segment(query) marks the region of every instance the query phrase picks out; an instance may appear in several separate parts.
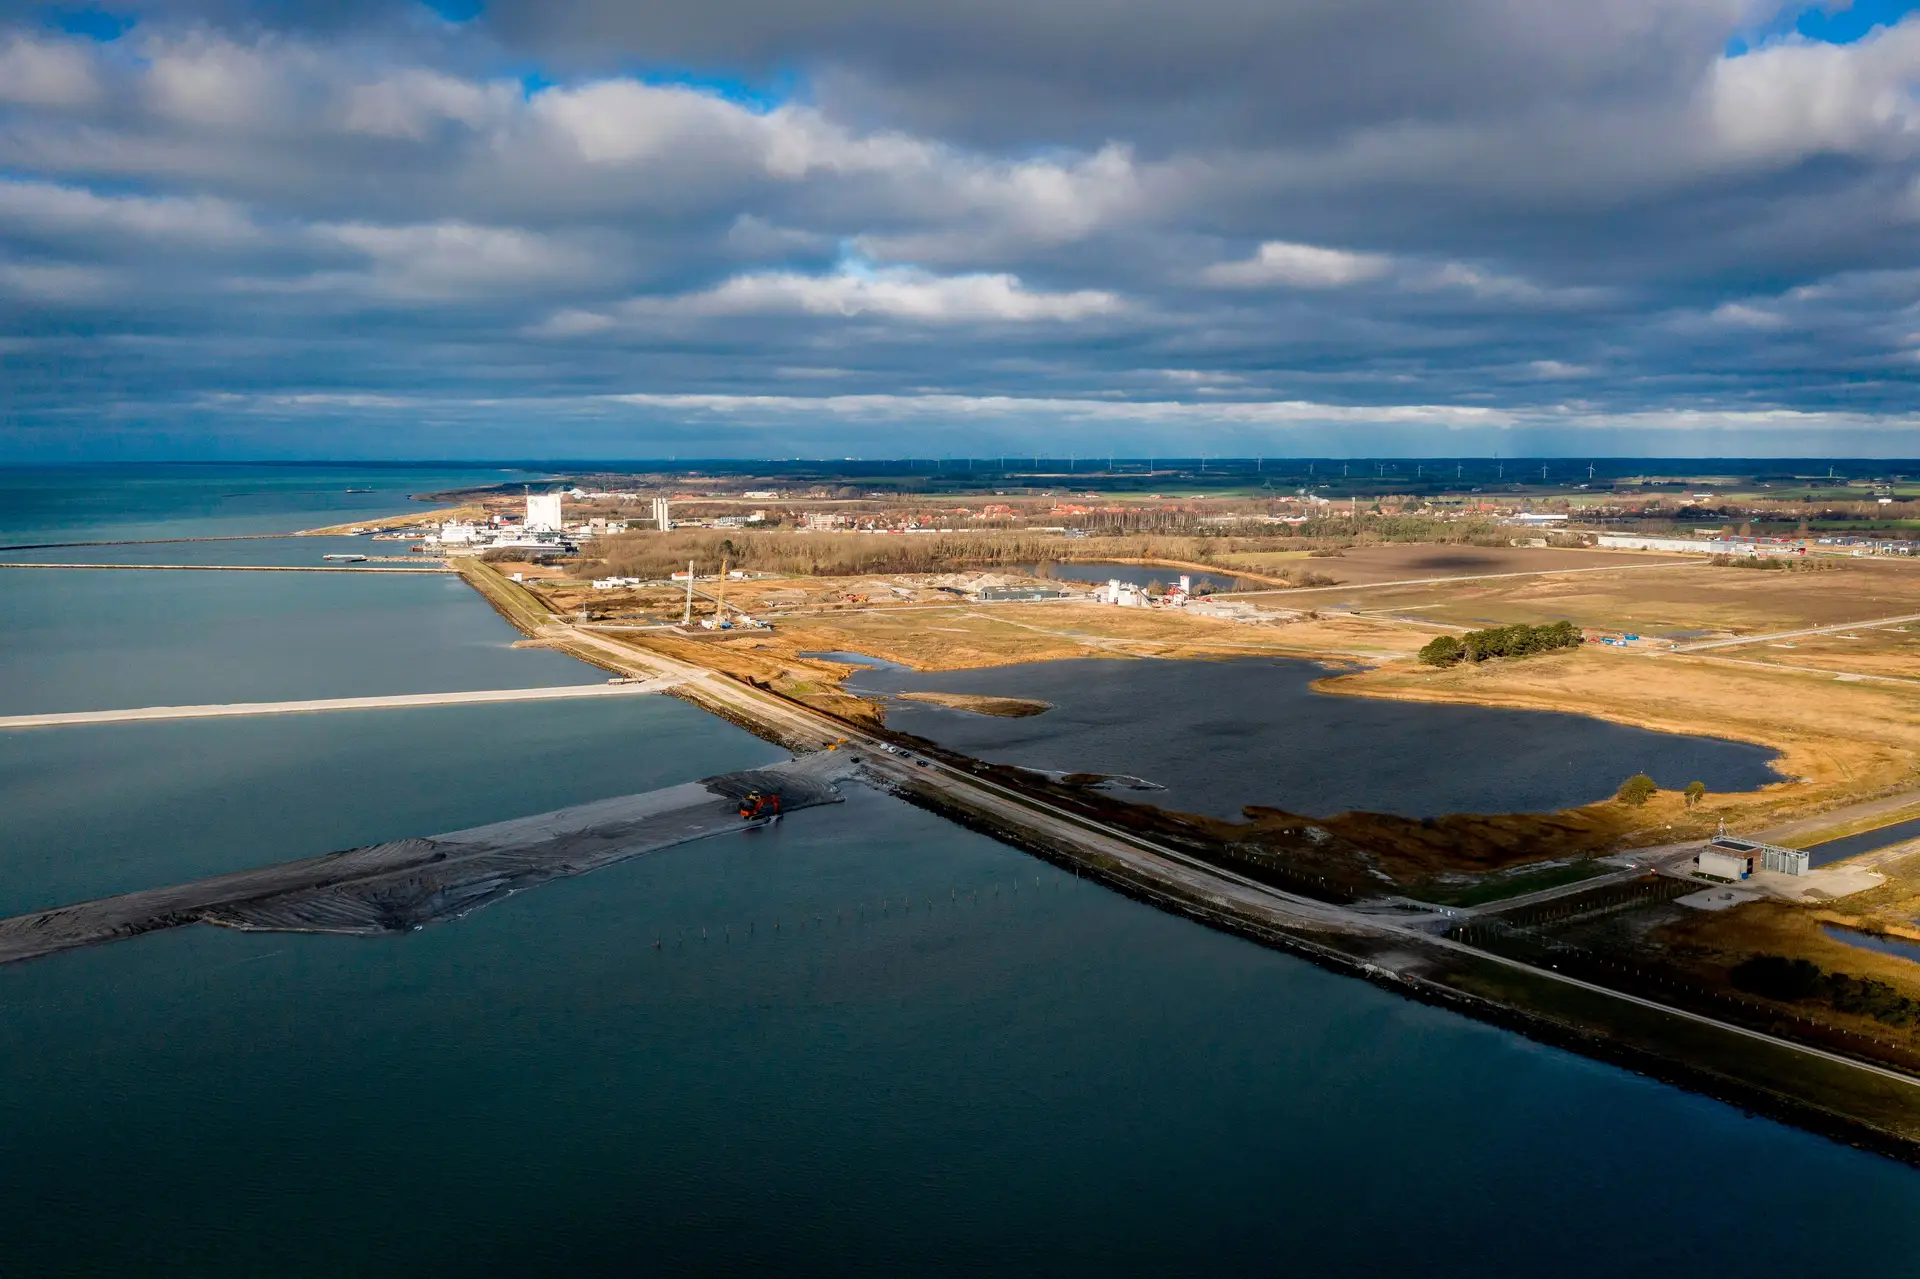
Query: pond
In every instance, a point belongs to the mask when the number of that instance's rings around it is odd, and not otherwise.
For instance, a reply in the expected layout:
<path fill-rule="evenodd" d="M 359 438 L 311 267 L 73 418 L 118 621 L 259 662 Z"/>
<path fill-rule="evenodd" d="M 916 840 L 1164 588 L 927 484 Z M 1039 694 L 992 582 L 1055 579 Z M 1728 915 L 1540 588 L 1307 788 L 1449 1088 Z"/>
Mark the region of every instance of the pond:
<path fill-rule="evenodd" d="M 1182 575 L 1189 576 L 1193 589 L 1211 592 L 1268 589 L 1270 584 L 1220 571 L 1203 571 L 1156 565 L 1142 565 L 1111 562 L 1054 562 L 1021 566 L 1022 571 L 1056 580 L 1100 586 L 1113 578 L 1142 588 L 1158 583 L 1162 587 L 1174 585 Z"/>
<path fill-rule="evenodd" d="M 1830 924 L 1822 924 L 1822 930 L 1830 938 L 1852 947 L 1920 962 L 1920 942 L 1905 938 L 1871 933 Z"/>
<path fill-rule="evenodd" d="M 1163 807 L 1236 819 L 1244 805 L 1263 804 L 1315 816 L 1362 809 L 1424 818 L 1449 813 L 1549 812 L 1606 798 L 1630 775 L 1644 770 L 1663 788 L 1681 788 L 1697 778 L 1715 792 L 1746 790 L 1779 780 L 1765 748 L 1716 739 L 1653 732 L 1570 714 L 1394 702 L 1315 693 L 1310 685 L 1330 672 L 1316 661 L 1265 658 L 1224 661 L 1081 659 L 953 672 L 870 669 L 852 675 L 850 689 L 885 696 L 915 690 L 1025 698 L 1047 702 L 1054 709 L 1026 719 L 999 719 L 922 703 L 889 701 L 888 725 L 990 761 L 1043 769 L 1138 775 L 1168 788 L 1153 797 Z"/>

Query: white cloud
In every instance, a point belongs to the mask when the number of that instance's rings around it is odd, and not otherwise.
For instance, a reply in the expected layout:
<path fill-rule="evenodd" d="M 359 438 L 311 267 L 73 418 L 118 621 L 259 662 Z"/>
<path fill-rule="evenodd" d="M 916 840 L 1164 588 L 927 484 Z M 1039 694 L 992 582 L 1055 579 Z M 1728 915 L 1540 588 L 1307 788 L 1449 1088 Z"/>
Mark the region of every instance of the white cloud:
<path fill-rule="evenodd" d="M 1201 272 L 1205 282 L 1222 287 L 1245 288 L 1280 285 L 1302 288 L 1338 288 L 1379 278 L 1389 271 L 1393 261 L 1385 255 L 1347 251 L 1282 241 L 1262 242 L 1254 258 L 1215 264 Z"/>
<path fill-rule="evenodd" d="M 1298 400 L 1211 402 L 917 392 L 832 395 L 680 393 L 639 392 L 581 396 L 473 397 L 375 395 L 364 393 L 267 393 L 200 397 L 206 407 L 237 411 L 359 408 L 374 411 L 443 412 L 493 410 L 519 417 L 552 413 L 602 417 L 609 408 L 622 407 L 689 421 L 721 421 L 777 429 L 827 422 L 894 430 L 903 424 L 999 427 L 1027 432 L 1077 426 L 1195 430 L 1426 428 L 1453 432 L 1535 430 L 1642 432 L 1653 438 L 1677 432 L 1732 432 L 1798 441 L 1847 434 L 1904 436 L 1920 428 L 1920 416 L 1832 410 L 1813 411 L 1779 407 L 1731 409 L 1654 409 L 1616 413 L 1586 405 L 1492 407 L 1421 403 L 1361 405 Z"/>
<path fill-rule="evenodd" d="M 313 228 L 314 239 L 356 251 L 368 258 L 374 290 L 392 297 L 414 300 L 446 299 L 502 292 L 539 291 L 570 285 L 576 287 L 593 281 L 603 268 L 594 255 L 584 249 L 527 231 L 451 221 L 391 227 L 364 223 L 329 224 Z"/>
<path fill-rule="evenodd" d="M 311 59 L 299 56 L 299 51 L 282 46 L 246 47 L 202 33 L 179 39 L 150 41 L 144 85 L 150 106 L 161 115 L 185 123 L 245 132 L 264 128 L 280 122 L 287 113 L 291 98 L 310 69 Z"/>
<path fill-rule="evenodd" d="M 1725 325 L 1760 330 L 1777 330 L 1786 327 L 1788 321 L 1776 312 L 1736 302 L 1726 302 L 1715 308 L 1710 317 L 1713 321 Z"/>
<path fill-rule="evenodd" d="M 1422 287 L 1443 288 L 1463 288 L 1478 297 L 1517 300 L 1535 300 L 1543 294 L 1539 287 L 1522 278 L 1487 273 L 1461 263 L 1446 263 L 1422 283 Z"/>
<path fill-rule="evenodd" d="M 1894 145 L 1907 154 L 1920 127 L 1920 103 L 1914 91 L 1920 79 L 1920 18 L 1909 17 L 1894 27 L 1878 29 L 1853 44 L 1835 45 L 1792 36 L 1737 57 L 1719 60 L 1705 86 L 1705 109 L 1716 141 L 1724 152 L 1740 158 L 1790 159 L 1823 151 L 1855 153 Z"/>
<path fill-rule="evenodd" d="M 998 418 L 1154 424 L 1228 424 L 1294 426 L 1356 424 L 1502 427 L 1520 420 L 1507 410 L 1474 406 L 1438 405 L 1341 405 L 1302 401 L 1269 401 L 1199 404 L 1190 402 L 947 394 L 884 394 L 820 396 L 631 393 L 601 397 L 607 401 L 639 407 L 725 415 L 803 416 L 824 415 L 846 418 Z"/>
<path fill-rule="evenodd" d="M 1565 362 L 1554 359 L 1532 360 L 1527 367 L 1535 377 L 1548 380 L 1578 378 L 1587 376 L 1594 372 L 1591 366 Z"/>
<path fill-rule="evenodd" d="M 180 244 L 229 245 L 257 240 L 261 234 L 244 210 L 230 202 L 208 197 L 101 196 L 89 190 L 50 183 L 0 179 L 0 223 L 40 233 L 87 238 L 107 234 Z"/>
<path fill-rule="evenodd" d="M 952 266 L 993 261 L 1030 250 L 1075 242 L 1140 216 L 1147 205 L 1147 181 L 1127 147 L 1111 143 L 1088 157 L 996 162 L 942 148 L 928 150 L 891 172 L 890 204 L 920 224 L 915 230 L 859 235 L 854 243 L 861 252 L 875 258 Z"/>
<path fill-rule="evenodd" d="M 31 39 L 21 34 L 12 34 L 0 48 L 0 101 L 48 107 L 71 107 L 91 104 L 103 95 L 88 54 L 75 44 Z"/>
<path fill-rule="evenodd" d="M 112 291 L 115 278 L 108 271 L 96 267 L 66 264 L 25 263 L 0 261 L 0 293 L 36 303 L 78 305 L 102 299 Z"/>
<path fill-rule="evenodd" d="M 834 242 L 830 236 L 801 229 L 781 226 L 753 214 L 741 214 L 735 218 L 725 237 L 726 247 L 745 258 L 778 258 L 801 254 L 819 254 L 832 249 Z"/>
<path fill-rule="evenodd" d="M 630 164 L 656 158 L 670 148 L 696 138 L 737 143 L 750 126 L 748 114 L 714 97 L 687 89 L 654 87 L 627 80 L 606 80 L 574 88 L 551 88 L 536 95 L 531 106 L 533 118 L 571 144 L 582 159 L 592 164 Z"/>
<path fill-rule="evenodd" d="M 422 141 L 444 122 L 456 122 L 473 129 L 507 120 L 520 102 L 518 88 L 505 82 L 482 85 L 422 68 L 408 68 L 373 82 L 351 86 L 345 93 L 342 122 L 347 130 L 368 135 Z"/>
<path fill-rule="evenodd" d="M 1104 291 L 1042 292 L 1027 289 L 1018 277 L 1007 273 L 940 276 L 918 269 L 901 267 L 866 269 L 849 266 L 827 276 L 775 271 L 737 276 L 712 289 L 654 304 L 677 312 L 707 315 L 752 314 L 797 314 L 817 316 L 876 316 L 930 323 L 1070 321 L 1117 313 L 1123 306 L 1117 295 Z"/>
<path fill-rule="evenodd" d="M 527 336 L 547 338 L 562 338 L 592 335 L 615 328 L 621 323 L 613 317 L 603 313 L 579 309 L 565 309 L 555 313 L 542 323 L 530 327 L 526 330 Z"/>

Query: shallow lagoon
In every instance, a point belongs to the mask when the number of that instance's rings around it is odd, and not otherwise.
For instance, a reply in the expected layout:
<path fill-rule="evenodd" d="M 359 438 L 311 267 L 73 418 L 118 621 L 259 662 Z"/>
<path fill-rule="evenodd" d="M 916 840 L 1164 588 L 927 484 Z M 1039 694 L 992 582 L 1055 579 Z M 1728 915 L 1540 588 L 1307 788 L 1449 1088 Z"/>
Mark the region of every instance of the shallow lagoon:
<path fill-rule="evenodd" d="M 857 671 L 848 686 L 880 694 L 925 690 L 1037 699 L 1055 708 L 1032 718 L 1000 719 L 920 703 L 888 702 L 888 725 L 990 761 L 1054 770 L 1134 774 L 1167 787 L 1150 798 L 1161 806 L 1231 818 L 1255 803 L 1315 816 L 1362 809 L 1422 817 L 1458 812 L 1544 812 L 1610 797 L 1624 778 L 1644 770 L 1663 787 L 1679 788 L 1698 778 L 1714 791 L 1746 790 L 1778 780 L 1765 748 L 1711 738 L 1657 733 L 1576 715 L 1396 702 L 1315 693 L 1310 685 L 1330 672 L 1316 662 L 1265 658 L 1224 661 L 1085 659 L 949 672 L 914 672 L 898 668 Z"/>

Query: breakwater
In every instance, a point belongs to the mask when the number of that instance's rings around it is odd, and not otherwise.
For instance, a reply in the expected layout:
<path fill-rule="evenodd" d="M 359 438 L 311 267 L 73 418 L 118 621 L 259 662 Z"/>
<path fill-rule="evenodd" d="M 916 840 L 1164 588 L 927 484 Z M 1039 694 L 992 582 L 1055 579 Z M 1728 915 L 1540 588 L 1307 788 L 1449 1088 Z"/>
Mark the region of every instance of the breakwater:
<path fill-rule="evenodd" d="M 835 784 L 850 771 L 844 756 L 824 755 L 440 835 L 401 839 L 167 887 L 137 891 L 0 920 L 0 965 L 198 922 L 246 929 L 370 935 L 397 934 L 451 919 L 512 894 L 558 878 L 582 874 L 644 853 L 765 823 L 742 821 L 738 805 L 750 791 L 778 797 L 783 814 L 840 800 Z"/>

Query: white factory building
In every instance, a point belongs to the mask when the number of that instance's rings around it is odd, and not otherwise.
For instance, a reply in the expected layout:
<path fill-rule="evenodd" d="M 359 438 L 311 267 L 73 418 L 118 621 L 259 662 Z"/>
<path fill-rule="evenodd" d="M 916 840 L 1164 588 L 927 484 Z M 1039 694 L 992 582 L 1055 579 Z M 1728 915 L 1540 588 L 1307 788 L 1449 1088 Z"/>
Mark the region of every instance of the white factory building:
<path fill-rule="evenodd" d="M 1626 549 L 1673 553 L 1685 553 L 1763 557 L 1806 554 L 1804 544 L 1794 540 L 1739 537 L 1692 538 L 1687 537 L 1615 534 L 1596 535 L 1596 546 L 1607 549 Z"/>
<path fill-rule="evenodd" d="M 526 499 L 527 508 L 524 529 L 528 532 L 559 532 L 563 530 L 562 511 L 562 493 L 529 494 Z"/>
<path fill-rule="evenodd" d="M 526 519 L 522 524 L 502 527 L 489 523 L 451 521 L 443 522 L 437 533 L 424 539 L 430 547 L 469 547 L 473 552 L 496 548 L 524 549 L 532 553 L 567 553 L 577 550 L 577 544 L 564 530 L 561 511 L 562 494 L 527 495 Z"/>
<path fill-rule="evenodd" d="M 1189 575 L 1181 575 L 1176 585 L 1157 598 L 1151 596 L 1140 586 L 1117 579 L 1111 579 L 1103 586 L 1096 588 L 1093 594 L 1094 602 L 1122 607 L 1141 608 L 1158 606 L 1167 607 L 1184 607 L 1191 595 L 1191 580 Z"/>

